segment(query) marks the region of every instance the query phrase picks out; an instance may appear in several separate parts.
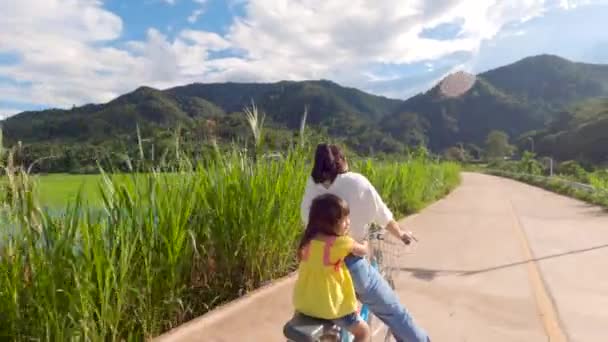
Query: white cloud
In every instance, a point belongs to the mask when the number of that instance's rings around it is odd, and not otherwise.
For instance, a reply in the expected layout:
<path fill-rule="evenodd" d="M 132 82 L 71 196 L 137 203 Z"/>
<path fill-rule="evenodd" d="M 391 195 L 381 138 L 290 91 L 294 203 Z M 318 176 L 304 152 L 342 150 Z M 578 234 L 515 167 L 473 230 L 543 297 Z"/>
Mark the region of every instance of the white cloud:
<path fill-rule="evenodd" d="M 202 75 L 212 75 L 213 64 L 209 60 L 209 52 L 230 47 L 230 43 L 215 33 L 190 30 L 180 32 L 177 37 L 171 40 L 155 29 L 149 29 L 145 40 L 130 42 L 121 46 L 113 46 L 110 42 L 122 34 L 122 22 L 120 18 L 104 9 L 99 1 L 53 0 L 46 1 L 26 0 L 8 5 L 4 1 L 0 5 L 0 33 L 0 52 L 16 54 L 19 60 L 16 64 L 0 65 L 0 76 L 20 82 L 19 86 L 9 83 L 0 83 L 0 94 L 14 102 L 66 107 L 85 103 L 106 101 L 144 84 L 157 87 L 167 87 L 201 80 Z"/>
<path fill-rule="evenodd" d="M 167 4 L 171 5 L 175 5 L 176 4 L 176 0 L 161 0 Z"/>
<path fill-rule="evenodd" d="M 476 55 L 482 43 L 495 37 L 505 25 L 524 21 L 542 15 L 551 7 L 569 8 L 589 1 L 537 0 L 375 0 L 250 0 L 243 3 L 244 16 L 236 19 L 225 36 L 203 31 L 174 29 L 171 39 L 152 27 L 144 39 L 119 45 L 116 41 L 123 33 L 123 23 L 120 17 L 105 9 L 100 0 L 0 1 L 0 52 L 18 55 L 18 64 L 0 65 L 0 76 L 16 82 L 0 83 L 0 94 L 14 102 L 59 106 L 105 101 L 141 85 L 163 88 L 198 81 L 273 81 L 283 79 L 308 79 L 329 78 L 348 85 L 379 91 L 385 94 L 404 96 L 413 88 L 404 86 L 404 75 L 384 75 L 371 72 L 370 66 L 387 64 L 396 65 L 417 62 L 432 62 L 457 53 Z M 459 36 L 437 41 L 419 36 L 425 29 L 452 22 L 463 22 Z M 239 57 L 212 58 L 212 51 L 239 51 Z M 432 65 L 432 79 L 439 79 L 446 72 L 454 69 Z M 173 5 L 177 0 L 162 0 Z M 192 0 L 202 6 L 206 1 Z M 459 67 L 470 68 L 470 62 Z M 241 4 L 244 0 L 229 0 Z M 378 87 L 379 81 L 388 86 Z M 428 83 L 430 75 L 423 79 Z M 190 20 L 196 21 L 198 14 Z"/>
<path fill-rule="evenodd" d="M 180 38 L 195 43 L 200 46 L 206 48 L 210 50 L 219 50 L 228 49 L 231 45 L 228 41 L 219 35 L 215 33 L 203 31 L 191 30 L 183 30 L 180 34 Z"/>
<path fill-rule="evenodd" d="M 204 10 L 202 9 L 197 9 L 192 12 L 192 13 L 187 19 L 189 23 L 195 23 L 198 19 L 204 12 Z"/>
<path fill-rule="evenodd" d="M 194 10 L 191 15 L 187 18 L 188 22 L 192 24 L 196 23 L 200 16 L 205 13 L 204 5 L 206 5 L 207 1 L 208 0 L 193 0 L 193 2 L 199 5 L 200 5 L 200 7 Z"/>
<path fill-rule="evenodd" d="M 560 0 L 559 2 L 559 6 L 564 9 L 573 9 L 580 6 L 587 5 L 588 5 L 595 2 L 592 0 Z"/>
<path fill-rule="evenodd" d="M 0 107 L 0 120 L 3 120 L 15 114 L 22 112 L 23 110 L 12 108 L 8 108 Z"/>
<path fill-rule="evenodd" d="M 595 63 L 607 63 L 599 54 L 590 53 L 595 47 L 608 40 L 608 32 L 604 28 L 608 7 L 598 4 L 591 6 L 580 6 L 573 10 L 567 10 L 563 8 L 557 8 L 543 17 L 518 26 L 510 25 L 499 33 L 496 38 L 484 43 L 479 54 L 475 56 L 475 71 L 480 72 L 513 62 L 525 57 L 540 54 L 554 54 L 575 61 Z"/>
<path fill-rule="evenodd" d="M 335 0 L 331 1 L 313 0 L 294 1 L 272 0 L 248 1 L 245 7 L 247 15 L 237 20 L 231 29 L 228 38 L 236 46 L 246 51 L 248 63 L 237 66 L 230 73 L 253 75 L 259 79 L 274 80 L 288 78 L 300 79 L 325 77 L 348 81 L 358 79 L 354 85 L 366 88 L 366 79 L 343 75 L 361 73 L 361 69 L 370 64 L 405 64 L 435 60 L 457 53 L 476 54 L 483 41 L 492 38 L 508 23 L 524 21 L 543 14 L 546 3 L 542 0 L 420 0 L 400 1 L 378 0 L 373 2 L 362 0 Z M 419 37 L 423 29 L 459 21 L 464 22 L 459 36 L 451 39 L 437 40 Z"/>

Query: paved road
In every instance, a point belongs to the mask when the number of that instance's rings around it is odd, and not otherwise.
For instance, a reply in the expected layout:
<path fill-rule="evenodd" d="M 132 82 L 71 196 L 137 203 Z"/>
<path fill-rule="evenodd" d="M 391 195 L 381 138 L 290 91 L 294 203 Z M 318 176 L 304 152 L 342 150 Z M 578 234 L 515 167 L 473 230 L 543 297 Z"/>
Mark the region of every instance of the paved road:
<path fill-rule="evenodd" d="M 464 173 L 462 185 L 446 198 L 413 217 L 402 222 L 416 233 L 420 241 L 413 254 L 404 255 L 397 266 L 400 270 L 396 280 L 399 296 L 423 327 L 429 331 L 433 341 L 502 342 L 567 341 L 608 342 L 608 214 L 598 208 L 536 188 L 509 180 L 484 175 Z M 167 336 L 166 341 L 282 341 L 281 326 L 291 311 L 290 299 L 293 280 L 288 279 L 269 291 L 262 291 L 250 300 L 230 306 L 195 322 Z"/>

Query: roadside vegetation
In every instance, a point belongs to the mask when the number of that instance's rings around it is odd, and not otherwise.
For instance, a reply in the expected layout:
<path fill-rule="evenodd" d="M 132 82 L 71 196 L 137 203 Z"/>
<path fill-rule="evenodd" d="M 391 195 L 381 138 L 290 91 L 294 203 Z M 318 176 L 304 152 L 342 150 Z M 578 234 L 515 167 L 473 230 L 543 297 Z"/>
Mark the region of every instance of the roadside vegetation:
<path fill-rule="evenodd" d="M 259 117 L 253 115 L 250 119 L 255 145 L 246 150 L 238 146 L 212 149 L 204 160 L 195 160 L 180 154 L 178 138 L 174 147 L 175 160 L 163 167 L 148 162 L 151 156 L 139 145 L 137 158 L 130 161 L 131 172 L 119 174 L 103 173 L 93 183 L 88 184 L 59 211 L 41 205 L 43 182 L 39 182 L 23 168 L 13 162 L 10 150 L 2 167 L 3 196 L 0 208 L 0 339 L 23 340 L 139 340 L 152 337 L 204 313 L 220 304 L 238 297 L 268 281 L 286 275 L 295 268 L 294 247 L 302 229 L 299 206 L 304 186 L 309 173 L 313 142 L 306 140 L 302 124 L 301 137 L 278 157 L 270 155 L 264 149 L 264 130 Z M 437 161 L 421 149 L 397 161 L 353 160 L 353 169 L 369 176 L 397 215 L 415 212 L 448 192 L 459 183 L 459 167 L 454 163 Z M 61 191 L 61 186 L 44 191 Z"/>
<path fill-rule="evenodd" d="M 546 158 L 537 159 L 531 152 L 525 152 L 519 161 L 494 161 L 489 163 L 483 168 L 477 169 L 490 174 L 510 178 L 533 185 L 594 204 L 608 208 L 608 169 L 599 167 L 594 169 L 586 169 L 575 161 L 568 161 L 556 163 Z"/>

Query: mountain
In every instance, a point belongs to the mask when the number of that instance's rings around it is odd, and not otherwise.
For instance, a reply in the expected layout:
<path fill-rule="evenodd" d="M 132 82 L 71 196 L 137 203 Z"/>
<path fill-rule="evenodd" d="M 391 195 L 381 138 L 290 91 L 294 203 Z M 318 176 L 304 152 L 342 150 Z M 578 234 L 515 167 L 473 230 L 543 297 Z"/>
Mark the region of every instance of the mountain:
<path fill-rule="evenodd" d="M 549 54 L 526 58 L 513 64 L 488 71 L 479 75 L 497 88 L 512 95 L 517 97 L 525 103 L 546 108 L 558 109 L 588 98 L 597 97 L 608 95 L 608 65 L 602 65 L 572 62 L 566 59 Z"/>
<path fill-rule="evenodd" d="M 144 129 L 152 130 L 156 127 L 171 127 L 178 124 L 188 127 L 203 119 L 218 119 L 234 112 L 240 112 L 253 101 L 257 107 L 264 111 L 272 122 L 293 129 L 299 127 L 304 110 L 308 108 L 307 121 L 311 124 L 326 124 L 337 121 L 353 121 L 360 125 L 373 122 L 394 110 L 402 101 L 368 94 L 353 88 L 346 88 L 329 81 L 314 81 L 292 82 L 285 81 L 276 83 L 250 83 L 194 84 L 170 89 L 162 91 L 147 87 L 141 87 L 134 91 L 102 105 L 88 105 L 67 110 L 54 109 L 37 112 L 25 112 L 9 118 L 2 122 L 8 144 L 21 140 L 26 143 L 55 140 L 81 141 L 86 140 L 101 140 L 117 134 L 133 133 L 137 123 Z"/>
<path fill-rule="evenodd" d="M 315 134 L 342 138 L 345 143 L 358 152 L 403 152 L 406 146 L 426 145 L 436 152 L 461 144 L 474 147 L 483 145 L 488 133 L 493 130 L 505 131 L 514 142 L 529 136 L 537 140 L 538 152 L 566 158 L 606 159 L 597 144 L 605 144 L 606 130 L 602 97 L 608 97 L 608 66 L 573 62 L 556 56 L 542 55 L 523 59 L 515 63 L 481 73 L 470 90 L 459 97 L 446 97 L 441 91 L 441 83 L 429 90 L 404 101 L 373 95 L 326 80 L 310 81 L 284 81 L 273 83 L 197 83 L 164 90 L 142 87 L 104 104 L 92 104 L 65 110 L 56 109 L 22 113 L 2 121 L 5 143 L 10 146 L 20 140 L 38 153 L 36 157 L 45 156 L 45 149 L 58 149 L 59 156 L 67 150 L 90 145 L 90 149 L 115 149 L 119 141 L 127 141 L 126 145 L 133 144 L 132 139 L 138 126 L 143 136 L 168 147 L 171 130 L 178 126 L 184 129 L 193 146 L 200 143 L 200 138 L 211 134 L 222 142 L 251 139 L 242 109 L 253 102 L 266 116 L 265 126 L 271 148 L 280 148 L 293 138 L 293 131 L 298 129 L 306 107 L 307 123 Z M 75 154 L 86 155 L 85 150 Z"/>
<path fill-rule="evenodd" d="M 131 93 L 121 96 L 114 100 L 102 105 L 87 105 L 69 110 L 52 109 L 36 112 L 25 112 L 9 118 L 2 122 L 4 133 L 9 144 L 19 140 L 25 143 L 48 141 L 71 141 L 76 142 L 91 141 L 100 141 L 119 134 L 134 133 L 137 123 L 145 128 L 173 126 L 179 123 L 190 124 L 198 118 L 224 114 L 223 110 L 209 102 L 201 99 L 181 100 L 149 87 L 141 87 Z"/>
<path fill-rule="evenodd" d="M 166 153 L 173 154 L 175 140 L 173 133 L 177 127 L 181 128 L 180 150 L 197 158 L 204 158 L 210 140 L 216 140 L 221 144 L 235 141 L 242 145 L 253 142 L 243 108 L 254 103 L 264 115 L 265 146 L 270 149 L 283 149 L 294 140 L 294 130 L 298 130 L 305 110 L 307 111 L 307 124 L 313 136 L 328 136 L 339 137 L 351 148 L 359 152 L 381 151 L 394 153 L 404 151 L 404 145 L 380 131 L 374 123 L 394 110 L 402 101 L 368 94 L 356 89 L 343 87 L 333 82 L 323 80 L 315 81 L 264 83 L 235 83 L 193 84 L 164 90 L 142 87 L 104 104 L 91 104 L 66 110 L 54 109 L 35 112 L 24 112 L 0 122 L 5 146 L 13 146 L 20 140 L 23 146 L 17 159 L 26 165 L 35 164 L 34 172 L 95 172 L 97 160 L 103 159 L 104 167 L 124 166 L 124 152 L 131 156 L 139 154 L 136 134 L 138 127 L 144 140 L 146 155 L 155 160 Z"/>
<path fill-rule="evenodd" d="M 397 111 L 385 120 L 383 128 L 399 141 L 405 141 L 402 134 L 409 134 L 406 121 L 399 120 L 393 122 L 393 117 L 401 117 L 405 114 L 411 115 L 415 113 L 417 124 L 423 127 L 430 147 L 434 150 L 440 150 L 461 143 L 469 142 L 478 144 L 482 144 L 490 130 L 503 130 L 511 136 L 515 136 L 534 128 L 541 127 L 543 123 L 533 112 L 534 110 L 525 105 L 515 97 L 500 90 L 482 78 L 478 78 L 473 87 L 466 93 L 459 97 L 449 98 L 442 95 L 438 86 L 423 94 L 418 95 L 405 101 Z"/>
<path fill-rule="evenodd" d="M 608 97 L 587 100 L 576 104 L 561 112 L 551 124 L 542 130 L 528 134 L 525 139 L 519 141 L 519 146 L 528 144 L 527 137 L 532 138 L 535 143 L 535 148 L 538 153 L 551 156 L 559 160 L 577 160 L 593 164 L 599 164 L 608 162 Z"/>
<path fill-rule="evenodd" d="M 541 130 L 552 122 L 560 112 L 574 103 L 608 95 L 608 65 L 598 65 L 572 62 L 556 56 L 541 55 L 524 59 L 515 63 L 479 74 L 476 82 L 472 89 L 460 97 L 452 98 L 442 95 L 437 86 L 430 90 L 406 100 L 398 109 L 386 118 L 384 128 L 396 140 L 406 143 L 410 141 L 412 121 L 424 131 L 430 147 L 435 150 L 441 150 L 460 143 L 482 144 L 490 130 L 501 130 L 515 138 L 529 131 Z M 407 115 L 409 120 L 400 120 Z"/>
<path fill-rule="evenodd" d="M 253 100 L 259 108 L 263 109 L 273 120 L 294 128 L 299 126 L 304 108 L 308 106 L 308 121 L 313 124 L 318 124 L 334 115 L 349 113 L 355 114 L 365 120 L 374 121 L 391 112 L 399 105 L 402 101 L 368 94 L 354 88 L 347 88 L 330 81 L 322 80 L 320 81 L 306 81 L 302 82 L 286 81 L 275 83 L 231 83 L 195 84 L 171 89 L 166 92 L 176 97 L 201 98 L 207 100 L 219 106 L 227 112 L 236 112 L 240 111 Z"/>

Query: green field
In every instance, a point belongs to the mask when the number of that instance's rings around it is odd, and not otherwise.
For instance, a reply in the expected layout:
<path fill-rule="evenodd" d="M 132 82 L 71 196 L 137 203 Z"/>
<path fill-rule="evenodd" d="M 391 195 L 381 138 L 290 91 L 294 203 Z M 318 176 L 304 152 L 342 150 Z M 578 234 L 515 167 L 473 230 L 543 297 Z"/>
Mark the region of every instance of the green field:
<path fill-rule="evenodd" d="M 83 202 L 93 205 L 97 205 L 101 202 L 99 183 L 101 179 L 101 175 L 85 175 L 63 174 L 53 174 L 49 175 L 33 175 L 32 178 L 37 199 L 41 206 L 52 209 L 63 208 L 69 203 L 74 201 L 77 195 L 81 193 Z M 0 188 L 4 190 L 4 186 L 6 183 L 6 178 L 0 176 Z"/>
<path fill-rule="evenodd" d="M 101 180 L 101 175 L 82 175 L 60 174 L 53 174 L 51 175 L 35 176 L 34 180 L 36 184 L 37 195 L 41 205 L 51 208 L 61 208 L 66 206 L 71 201 L 73 201 L 80 191 L 83 201 L 93 205 L 99 204 L 101 199 L 99 195 L 99 183 Z"/>

